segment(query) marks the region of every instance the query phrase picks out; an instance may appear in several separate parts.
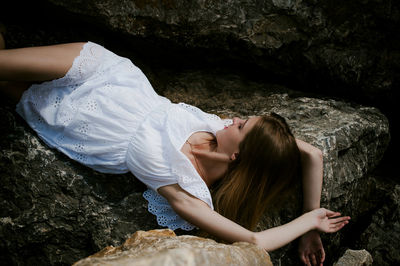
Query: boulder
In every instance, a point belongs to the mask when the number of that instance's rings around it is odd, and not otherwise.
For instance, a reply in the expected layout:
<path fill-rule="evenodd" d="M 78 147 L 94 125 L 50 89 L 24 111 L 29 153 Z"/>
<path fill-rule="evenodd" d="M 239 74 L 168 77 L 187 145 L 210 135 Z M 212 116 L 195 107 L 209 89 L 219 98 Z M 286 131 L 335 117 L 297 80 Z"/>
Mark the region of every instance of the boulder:
<path fill-rule="evenodd" d="M 352 246 L 362 232 L 358 228 L 365 228 L 365 218 L 371 216 L 378 206 L 385 204 L 385 200 L 376 184 L 381 178 L 371 175 L 384 153 L 390 138 L 387 118 L 377 109 L 335 99 L 306 97 L 300 93 L 288 90 L 279 85 L 251 82 L 235 75 L 224 76 L 219 73 L 191 73 L 185 72 L 181 74 L 176 73 L 161 93 L 177 102 L 182 101 L 194 104 L 205 110 L 209 110 L 222 116 L 237 116 L 244 117 L 255 114 L 260 115 L 273 111 L 285 117 L 296 137 L 308 142 L 321 149 L 324 156 L 324 181 L 321 200 L 321 206 L 338 211 L 352 217 L 351 223 L 345 227 L 342 233 L 331 235 L 323 235 L 323 241 L 330 243 L 325 246 L 328 264 L 333 264 L 332 254 L 340 254 L 344 246 Z M 259 229 L 269 228 L 289 221 L 300 214 L 302 199 L 297 196 L 286 202 L 286 206 L 275 213 L 268 213 L 260 223 Z M 270 252 L 273 263 L 295 264 L 297 259 L 295 245 L 290 245 L 278 251 Z M 399 235 L 395 234 L 393 239 L 398 239 Z M 385 236 L 375 236 L 383 240 Z M 297 195 L 302 195 L 300 189 Z M 392 249 L 387 246 L 384 250 Z M 288 257 L 284 254 L 293 254 Z M 365 248 L 361 244 L 360 249 Z"/>
<path fill-rule="evenodd" d="M 371 254 L 369 254 L 369 252 L 365 250 L 354 250 L 348 249 L 344 254 L 337 262 L 332 265 L 337 266 L 371 266 L 373 261 L 372 258 Z"/>
<path fill-rule="evenodd" d="M 370 251 L 376 265 L 388 265 L 386 266 L 397 264 L 400 260 L 400 254 L 398 248 L 400 232 L 400 185 L 391 183 L 392 182 L 385 183 L 379 182 L 377 188 L 377 192 L 383 199 L 380 204 L 376 207 L 377 211 L 373 213 L 371 220 L 366 226 L 357 242 L 357 247 L 364 247 Z"/>
<path fill-rule="evenodd" d="M 220 244 L 213 240 L 189 235 L 176 236 L 172 230 L 166 229 L 163 230 L 139 231 L 135 233 L 120 246 L 115 248 L 111 246 L 106 247 L 97 253 L 92 255 L 73 264 L 73 266 L 106 265 L 152 265 L 156 266 L 171 265 L 194 265 L 192 266 L 215 265 L 259 265 L 272 266 L 268 253 L 258 246 L 244 242 L 233 243 L 232 245 Z"/>
<path fill-rule="evenodd" d="M 400 3 L 392 0 L 322 1 L 309 0 L 303 1 L 268 0 L 264 1 L 210 1 L 194 0 L 144 1 L 136 0 L 115 2 L 111 0 L 44 0 L 48 9 L 70 14 L 74 17 L 124 35 L 133 40 L 144 39 L 148 41 L 142 48 L 154 54 L 154 58 L 167 57 L 180 64 L 185 62 L 200 61 L 234 64 L 241 66 L 243 71 L 260 68 L 268 78 L 278 79 L 282 84 L 311 89 L 330 94 L 378 102 L 382 108 L 387 108 L 389 103 L 394 104 L 393 94 L 399 80 L 399 67 L 400 57 L 398 29 L 400 25 Z"/>
<path fill-rule="evenodd" d="M 159 228 L 154 217 L 146 211 L 146 201 L 140 196 L 145 187 L 130 174 L 120 175 L 109 175 L 97 173 L 71 160 L 62 154 L 47 147 L 13 110 L 13 105 L 2 104 L 1 109 L 1 134 L 0 175 L 2 185 L 0 189 L 1 208 L 0 231 L 0 252 L 2 261 L 12 264 L 24 263 L 33 264 L 70 264 L 109 245 L 118 246 L 135 231 Z M 175 101 L 182 101 L 199 106 L 206 111 L 229 116 L 235 115 L 244 116 L 267 113 L 274 111 L 286 117 L 296 136 L 315 145 L 323 150 L 325 178 L 322 197 L 322 205 L 340 211 L 356 220 L 359 213 L 358 203 L 373 196 L 366 185 L 367 173 L 371 171 L 380 160 L 389 140 L 388 121 L 376 108 L 354 105 L 338 100 L 305 97 L 278 86 L 256 83 L 249 83 L 236 76 L 202 74 L 203 79 L 198 79 L 201 73 L 177 73 L 159 92 Z M 269 214 L 260 222 L 259 229 L 264 229 L 292 219 L 299 214 L 301 199 L 298 195 L 288 206 L 276 214 Z M 287 264 L 297 261 L 296 253 L 286 248 L 271 254 L 273 260 Z M 325 245 L 328 255 L 332 258 L 342 243 L 341 233 L 325 238 Z M 219 86 L 219 91 L 214 90 L 212 86 Z"/>

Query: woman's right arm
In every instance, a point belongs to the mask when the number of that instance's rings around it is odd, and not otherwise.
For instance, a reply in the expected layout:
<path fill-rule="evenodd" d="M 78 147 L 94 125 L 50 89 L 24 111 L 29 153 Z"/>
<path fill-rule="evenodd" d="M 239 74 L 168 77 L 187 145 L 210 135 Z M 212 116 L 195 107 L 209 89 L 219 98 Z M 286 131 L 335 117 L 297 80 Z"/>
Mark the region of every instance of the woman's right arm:
<path fill-rule="evenodd" d="M 207 204 L 193 196 L 184 190 L 177 184 L 160 187 L 157 191 L 167 199 L 170 205 L 179 216 L 192 224 L 217 237 L 229 242 L 237 242 L 241 241 L 253 243 L 262 247 L 267 251 L 271 251 L 279 248 L 287 244 L 303 234 L 311 230 L 316 229 L 326 232 L 335 232 L 342 228 L 347 223 L 348 217 L 343 217 L 332 219 L 328 217 L 338 216 L 339 214 L 323 209 L 319 209 L 306 213 L 294 220 L 286 224 L 259 232 L 252 232 L 224 217 L 209 208 Z"/>

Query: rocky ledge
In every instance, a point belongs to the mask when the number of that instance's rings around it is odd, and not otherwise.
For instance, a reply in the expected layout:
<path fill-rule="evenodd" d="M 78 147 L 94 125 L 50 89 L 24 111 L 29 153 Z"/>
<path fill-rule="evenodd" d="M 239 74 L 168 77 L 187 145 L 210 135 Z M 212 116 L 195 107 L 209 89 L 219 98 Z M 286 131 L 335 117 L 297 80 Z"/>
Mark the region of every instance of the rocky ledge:
<path fill-rule="evenodd" d="M 244 71 L 248 68 L 252 70 L 261 69 L 263 75 L 276 80 L 283 84 L 327 94 L 336 95 L 377 103 L 382 108 L 389 110 L 395 107 L 393 96 L 399 81 L 400 54 L 399 47 L 400 5 L 398 1 L 391 0 L 317 1 L 313 0 L 291 1 L 283 0 L 245 1 L 235 0 L 227 1 L 179 0 L 157 1 L 144 1 L 140 0 L 120 1 L 116 4 L 114 0 L 41 0 L 36 2 L 43 3 L 46 8 L 70 18 L 76 18 L 125 35 L 137 46 L 139 40 L 146 40 L 141 50 L 152 50 L 155 61 L 162 57 L 182 65 L 188 62 L 224 63 L 228 61 L 233 65 L 241 65 Z"/>
<path fill-rule="evenodd" d="M 116 247 L 108 246 L 99 252 L 77 262 L 72 266 L 105 265 L 135 265 L 139 266 L 186 265 L 200 266 L 207 265 L 249 265 L 272 266 L 269 254 L 261 248 L 249 243 L 243 242 L 235 243 L 231 245 L 219 244 L 213 240 L 204 238 L 187 235 L 181 236 L 176 236 L 174 232 L 168 229 L 162 230 L 138 231 L 125 241 L 122 246 Z"/>
<path fill-rule="evenodd" d="M 204 238 L 187 235 L 181 236 L 176 236 L 174 232 L 168 229 L 161 230 L 141 231 L 136 232 L 119 247 L 109 246 L 96 253 L 73 264 L 73 266 L 108 265 L 164 266 L 171 265 L 190 265 L 194 266 L 213 265 L 235 265 L 258 266 L 272 266 L 269 255 L 263 249 L 251 244 L 244 242 L 238 242 L 231 245 L 220 244 L 212 240 Z M 345 253 L 333 266 L 372 266 L 372 256 L 365 250 L 352 250 L 348 249 Z"/>
<path fill-rule="evenodd" d="M 118 246 L 134 232 L 158 228 L 155 219 L 146 209 L 146 202 L 140 195 L 146 188 L 130 174 L 120 175 L 99 174 L 69 159 L 62 154 L 47 147 L 13 110 L 13 105 L 1 104 L 1 136 L 0 173 L 2 185 L 0 189 L 1 210 L 0 229 L 0 252 L 2 261 L 12 264 L 71 264 L 110 245 Z M 324 182 L 322 198 L 322 205 L 352 216 L 352 222 L 343 232 L 332 235 L 324 235 L 323 239 L 329 260 L 337 259 L 346 247 L 366 246 L 371 233 L 380 228 L 379 221 L 384 218 L 388 227 L 395 222 L 395 217 L 384 216 L 389 208 L 382 205 L 383 193 L 378 180 L 369 175 L 383 155 L 389 140 L 388 120 L 375 108 L 356 105 L 336 100 L 306 97 L 277 86 L 245 82 L 240 77 L 215 75 L 202 73 L 202 82 L 197 81 L 199 73 L 176 74 L 159 92 L 175 101 L 182 101 L 199 106 L 206 111 L 229 116 L 235 115 L 242 116 L 261 114 L 273 111 L 286 117 L 296 136 L 321 148 L 324 155 Z M 285 222 L 299 214 L 301 197 L 295 195 L 285 208 L 273 214 L 268 212 L 258 226 L 260 230 Z M 294 264 L 298 263 L 295 245 L 291 245 L 270 254 L 273 263 Z M 399 255 L 397 251 L 389 248 L 369 246 L 371 254 L 386 252 L 394 258 Z M 378 225 L 365 225 L 365 215 L 375 214 Z M 388 234 L 372 235 L 384 244 Z M 394 195 L 393 204 L 399 203 Z M 218 85 L 219 91 L 212 88 Z"/>

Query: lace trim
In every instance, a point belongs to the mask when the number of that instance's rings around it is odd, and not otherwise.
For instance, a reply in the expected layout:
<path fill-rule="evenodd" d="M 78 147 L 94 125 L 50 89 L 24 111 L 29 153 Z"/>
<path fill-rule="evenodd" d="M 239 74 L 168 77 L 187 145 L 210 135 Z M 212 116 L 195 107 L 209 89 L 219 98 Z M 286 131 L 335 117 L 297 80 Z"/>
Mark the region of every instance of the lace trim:
<path fill-rule="evenodd" d="M 143 193 L 143 197 L 148 201 L 148 211 L 154 215 L 155 215 L 157 219 L 157 223 L 161 226 L 167 227 L 173 230 L 180 228 L 181 229 L 188 231 L 198 228 L 187 222 L 177 215 L 169 204 L 167 200 L 156 192 L 154 190 L 148 189 Z"/>
<path fill-rule="evenodd" d="M 217 115 L 204 112 L 200 109 L 194 106 L 184 103 L 180 102 L 182 103 L 178 103 L 179 106 L 189 111 L 199 117 L 205 118 L 207 120 L 218 121 L 222 120 Z"/>

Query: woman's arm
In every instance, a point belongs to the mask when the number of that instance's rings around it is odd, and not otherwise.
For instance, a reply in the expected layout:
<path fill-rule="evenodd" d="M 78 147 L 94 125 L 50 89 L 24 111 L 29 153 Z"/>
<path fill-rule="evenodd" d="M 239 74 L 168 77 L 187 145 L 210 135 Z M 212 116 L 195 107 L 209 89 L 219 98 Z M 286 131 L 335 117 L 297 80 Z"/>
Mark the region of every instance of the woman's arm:
<path fill-rule="evenodd" d="M 302 174 L 303 190 L 303 213 L 320 207 L 320 202 L 323 179 L 323 159 L 321 150 L 303 141 L 296 139 L 296 141 L 301 153 Z M 318 231 L 312 230 L 303 235 L 300 239 L 298 251 L 301 259 L 306 265 L 321 265 L 325 259 L 325 253 L 321 239 Z"/>
<path fill-rule="evenodd" d="M 321 150 L 301 140 L 296 139 L 297 144 L 301 153 L 302 174 L 303 190 L 303 212 L 307 212 L 316 209 L 320 207 L 320 201 L 322 188 L 323 176 L 323 158 Z"/>
<path fill-rule="evenodd" d="M 322 209 L 318 209 L 319 213 L 315 212 L 310 212 L 303 215 L 287 224 L 263 231 L 255 233 L 246 229 L 224 217 L 209 208 L 207 204 L 188 193 L 177 184 L 173 184 L 159 188 L 158 192 L 167 199 L 171 206 L 178 215 L 187 221 L 207 232 L 226 241 L 233 242 L 243 241 L 256 244 L 268 251 L 274 250 L 283 246 L 310 230 L 315 229 L 319 229 L 328 232 L 335 232 L 343 227 L 347 223 L 348 217 L 343 217 L 328 220 L 328 218 L 334 215 L 336 216 L 341 214 L 332 212 Z"/>

